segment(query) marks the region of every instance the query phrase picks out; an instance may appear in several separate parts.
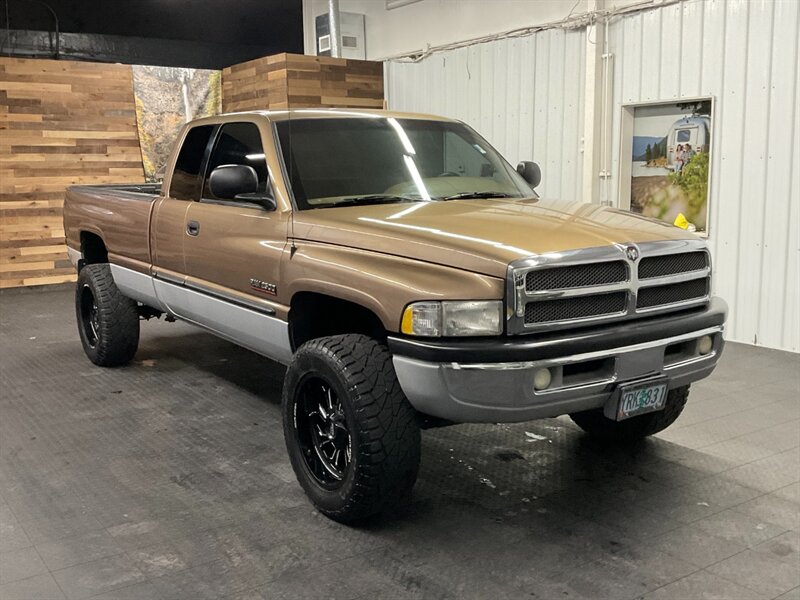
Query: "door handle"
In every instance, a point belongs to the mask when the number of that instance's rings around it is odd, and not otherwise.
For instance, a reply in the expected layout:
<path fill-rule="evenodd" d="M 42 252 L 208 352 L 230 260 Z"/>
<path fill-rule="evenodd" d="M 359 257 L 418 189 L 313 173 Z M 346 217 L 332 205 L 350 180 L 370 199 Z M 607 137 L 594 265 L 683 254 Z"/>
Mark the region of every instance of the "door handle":
<path fill-rule="evenodd" d="M 200 230 L 200 226 L 199 222 L 193 220 L 188 222 L 186 227 L 186 231 L 188 235 L 197 236 Z"/>

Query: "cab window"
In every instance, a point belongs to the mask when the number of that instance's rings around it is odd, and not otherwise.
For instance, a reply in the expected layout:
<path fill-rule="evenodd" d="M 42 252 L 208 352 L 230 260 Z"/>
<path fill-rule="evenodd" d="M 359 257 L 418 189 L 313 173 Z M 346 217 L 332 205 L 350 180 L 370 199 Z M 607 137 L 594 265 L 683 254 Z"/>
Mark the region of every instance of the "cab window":
<path fill-rule="evenodd" d="M 225 124 L 221 127 L 213 148 L 206 171 L 203 189 L 203 198 L 217 200 L 222 200 L 214 196 L 210 188 L 209 180 L 210 175 L 215 168 L 224 165 L 245 165 L 253 168 L 258 178 L 258 193 L 266 193 L 268 184 L 268 171 L 259 129 L 254 123 L 243 122 Z"/>
<path fill-rule="evenodd" d="M 199 200 L 201 188 L 200 172 L 204 154 L 214 128 L 212 125 L 201 125 L 189 129 L 177 158 L 170 184 L 169 197 L 181 200 Z"/>

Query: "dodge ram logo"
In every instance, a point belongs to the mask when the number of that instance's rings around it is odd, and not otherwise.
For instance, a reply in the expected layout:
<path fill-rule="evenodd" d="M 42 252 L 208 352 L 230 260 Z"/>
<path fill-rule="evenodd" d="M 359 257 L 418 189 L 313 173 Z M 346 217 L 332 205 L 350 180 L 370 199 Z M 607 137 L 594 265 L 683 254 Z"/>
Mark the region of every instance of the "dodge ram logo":
<path fill-rule="evenodd" d="M 639 251 L 637 247 L 633 246 L 628 246 L 625 251 L 627 257 L 630 261 L 635 262 L 639 257 Z"/>

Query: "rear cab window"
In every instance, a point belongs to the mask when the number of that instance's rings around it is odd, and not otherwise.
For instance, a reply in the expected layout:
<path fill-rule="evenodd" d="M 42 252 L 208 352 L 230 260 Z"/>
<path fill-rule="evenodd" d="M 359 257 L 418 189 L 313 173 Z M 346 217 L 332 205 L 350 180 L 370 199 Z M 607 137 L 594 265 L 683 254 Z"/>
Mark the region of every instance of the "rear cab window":
<path fill-rule="evenodd" d="M 178 155 L 170 183 L 169 196 L 175 199 L 184 200 L 196 200 L 200 199 L 201 185 L 200 173 L 205 152 L 214 129 L 214 125 L 200 125 L 190 129 L 184 139 L 183 144 Z"/>

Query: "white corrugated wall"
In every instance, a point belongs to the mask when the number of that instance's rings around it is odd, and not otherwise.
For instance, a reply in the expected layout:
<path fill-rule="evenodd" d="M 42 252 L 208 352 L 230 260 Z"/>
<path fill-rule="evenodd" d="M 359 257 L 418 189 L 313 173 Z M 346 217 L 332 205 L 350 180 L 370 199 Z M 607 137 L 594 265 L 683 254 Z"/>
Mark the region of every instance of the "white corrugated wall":
<path fill-rule="evenodd" d="M 578 198 L 581 185 L 584 71 L 585 67 L 585 31 L 550 30 L 526 37 L 506 39 L 435 54 L 419 63 L 386 63 L 387 104 L 391 109 L 444 115 L 463 120 L 485 137 L 513 164 L 521 160 L 534 160 L 542 166 L 543 178 L 539 191 L 546 197 Z"/>
<path fill-rule="evenodd" d="M 614 54 L 614 121 L 612 198 L 618 198 L 620 118 L 623 104 L 704 96 L 715 97 L 712 149 L 710 244 L 714 261 L 716 293 L 726 299 L 731 307 L 727 339 L 796 351 L 800 350 L 800 177 L 800 108 L 798 39 L 800 35 L 800 3 L 795 0 L 691 0 L 611 21 L 609 32 L 609 51 Z"/>
<path fill-rule="evenodd" d="M 731 307 L 727 339 L 795 351 L 800 351 L 800 56 L 800 0 L 688 0 L 612 20 L 609 27 L 609 51 L 614 54 L 611 199 L 618 198 L 621 105 L 711 95 L 715 100 L 712 164 L 710 242 L 714 260 L 716 293 L 726 299 Z M 585 32 L 551 30 L 523 38 L 503 40 L 436 54 L 419 63 L 386 63 L 387 98 L 390 108 L 440 114 L 460 118 L 477 129 L 512 162 L 531 158 L 542 164 L 544 178 L 540 190 L 545 197 L 578 198 L 581 187 Z"/>

